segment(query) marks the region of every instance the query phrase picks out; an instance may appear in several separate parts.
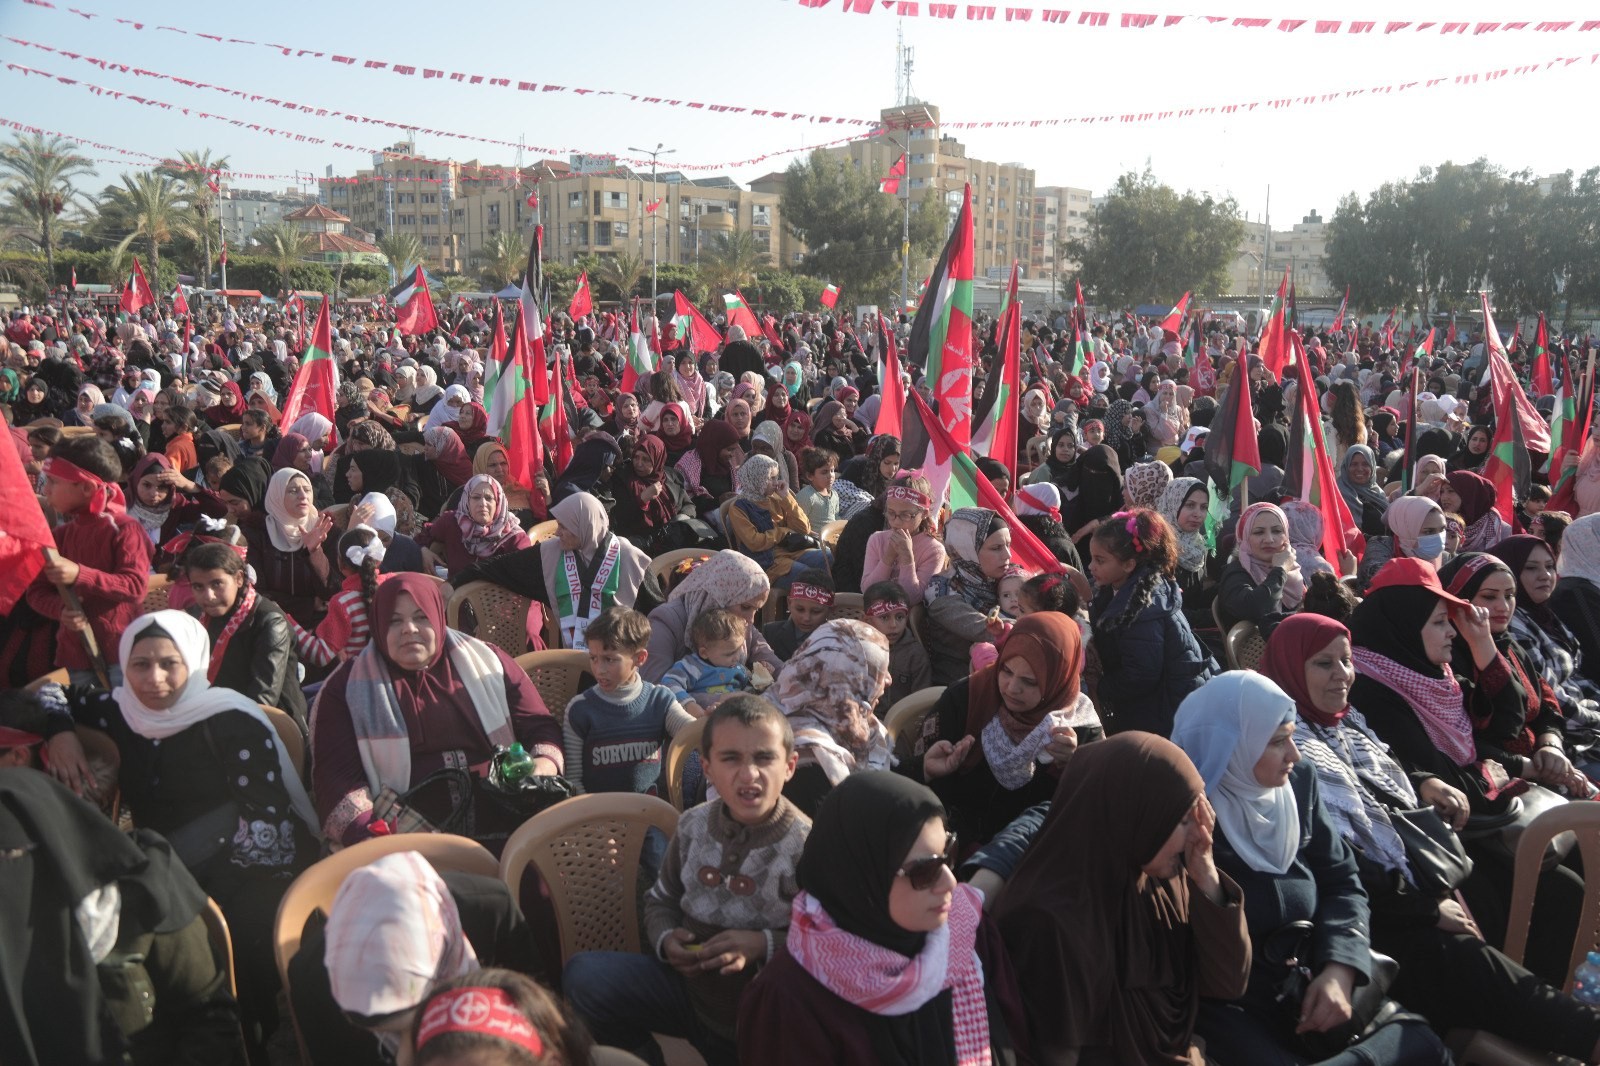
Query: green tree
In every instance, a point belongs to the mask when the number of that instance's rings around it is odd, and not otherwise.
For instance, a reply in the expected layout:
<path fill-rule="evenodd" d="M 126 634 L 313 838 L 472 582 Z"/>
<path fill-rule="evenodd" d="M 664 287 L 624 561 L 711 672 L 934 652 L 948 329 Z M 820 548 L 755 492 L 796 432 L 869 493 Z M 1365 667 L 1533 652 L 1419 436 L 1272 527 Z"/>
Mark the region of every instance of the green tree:
<path fill-rule="evenodd" d="M 209 285 L 212 268 L 212 238 L 215 234 L 221 241 L 221 213 L 213 211 L 219 196 L 212 186 L 219 179 L 219 172 L 226 169 L 229 161 L 227 157 L 213 158 L 209 148 L 196 150 L 180 150 L 177 164 L 158 167 L 156 172 L 172 178 L 182 186 L 186 202 L 195 216 L 194 228 L 202 258 L 196 277 L 201 285 Z"/>
<path fill-rule="evenodd" d="M 780 211 L 787 227 L 809 247 L 803 266 L 805 274 L 829 280 L 862 298 L 885 302 L 899 286 L 904 206 L 901 200 L 879 192 L 879 175 L 868 175 L 842 160 L 830 158 L 819 150 L 789 166 Z M 935 253 L 951 227 L 943 199 L 931 191 L 910 214 L 911 265 L 908 272 L 914 282 L 920 277 L 922 262 Z"/>
<path fill-rule="evenodd" d="M 502 231 L 495 235 L 482 247 L 473 253 L 471 258 L 485 287 L 491 291 L 499 291 L 507 286 L 519 283 L 526 268 L 528 253 L 527 245 L 516 231 Z"/>
<path fill-rule="evenodd" d="M 642 283 L 649 275 L 649 268 L 643 256 L 627 251 L 622 251 L 602 257 L 598 272 L 591 276 L 591 282 L 604 290 L 603 297 L 624 302 L 637 295 Z M 603 294 L 597 287 L 597 295 Z"/>
<path fill-rule="evenodd" d="M 779 315 L 815 306 L 825 283 L 819 279 L 783 270 L 764 270 L 757 273 L 754 293 L 746 293 L 766 308 Z"/>
<path fill-rule="evenodd" d="M 257 245 L 261 256 L 270 261 L 276 270 L 279 288 L 285 290 L 292 288 L 291 277 L 294 268 L 305 261 L 317 246 L 317 240 L 314 234 L 302 230 L 294 224 L 279 221 L 258 227 L 251 236 L 251 240 Z"/>
<path fill-rule="evenodd" d="M 746 230 L 736 230 L 730 233 L 717 234 L 702 248 L 699 269 L 702 282 L 713 292 L 724 293 L 743 288 L 754 280 L 757 270 L 770 260 L 770 254 L 757 245 L 753 232 Z"/>
<path fill-rule="evenodd" d="M 159 269 L 161 247 L 179 234 L 191 234 L 195 228 L 182 185 L 174 179 L 156 171 L 143 171 L 121 176 L 122 184 L 109 189 L 101 208 L 101 221 L 104 226 L 123 234 L 119 247 L 128 248 L 138 239 L 143 238 L 152 270 Z"/>
<path fill-rule="evenodd" d="M 1181 194 L 1157 180 L 1148 168 L 1141 174 L 1130 172 L 1121 176 L 1102 206 L 1089 217 L 1086 239 L 1067 241 L 1067 256 L 1081 263 L 1082 276 L 1092 282 L 1097 302 L 1113 305 L 1171 302 L 1186 290 L 1201 296 L 1223 292 L 1227 285 L 1227 272 L 1244 232 L 1235 201 L 1187 191 Z"/>
<path fill-rule="evenodd" d="M 1410 307 L 1420 284 L 1420 269 L 1416 258 L 1417 228 L 1411 209 L 1412 201 L 1407 183 L 1385 183 L 1369 195 L 1365 203 L 1353 192 L 1342 199 L 1329 223 L 1325 270 L 1335 290 L 1349 286 L 1351 306 L 1365 308 Z"/>
<path fill-rule="evenodd" d="M 37 245 L 44 253 L 47 276 L 54 277 L 57 217 L 79 197 L 74 181 L 94 172 L 90 161 L 78 153 L 78 145 L 69 140 L 51 135 L 32 134 L 19 137 L 16 143 L 0 150 L 0 174 L 4 179 L 6 204 L 20 220 L 26 220 L 38 234 Z"/>
<path fill-rule="evenodd" d="M 421 241 L 415 234 L 403 233 L 391 233 L 377 240 L 377 246 L 383 255 L 396 278 L 406 277 L 417 265 L 424 263 L 425 255 Z"/>

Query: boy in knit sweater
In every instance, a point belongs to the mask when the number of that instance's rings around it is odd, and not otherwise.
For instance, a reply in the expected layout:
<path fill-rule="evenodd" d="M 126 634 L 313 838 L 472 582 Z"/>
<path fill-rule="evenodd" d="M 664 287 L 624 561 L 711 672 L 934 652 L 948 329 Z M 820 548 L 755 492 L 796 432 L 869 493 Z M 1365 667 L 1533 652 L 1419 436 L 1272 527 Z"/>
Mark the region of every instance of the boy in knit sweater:
<path fill-rule="evenodd" d="M 701 748 L 704 764 L 719 797 L 683 813 L 656 882 L 645 898 L 646 939 L 657 957 L 624 952 L 583 952 L 568 961 L 561 987 L 600 1044 L 628 1049 L 648 1061 L 662 1062 L 652 1031 L 686 1038 L 712 1066 L 732 1066 L 737 1060 L 733 1038 L 739 997 L 757 969 L 782 948 L 797 887 L 795 872 L 811 822 L 781 794 L 797 765 L 793 734 L 781 711 L 761 697 L 741 693 L 722 702 L 706 721 Z"/>
<path fill-rule="evenodd" d="M 630 792 L 657 796 L 663 747 L 680 728 L 695 721 L 665 686 L 642 680 L 638 669 L 647 660 L 652 625 L 642 613 L 615 605 L 601 612 L 584 632 L 596 685 L 572 698 L 565 708 L 563 727 L 566 775 L 578 792 Z"/>

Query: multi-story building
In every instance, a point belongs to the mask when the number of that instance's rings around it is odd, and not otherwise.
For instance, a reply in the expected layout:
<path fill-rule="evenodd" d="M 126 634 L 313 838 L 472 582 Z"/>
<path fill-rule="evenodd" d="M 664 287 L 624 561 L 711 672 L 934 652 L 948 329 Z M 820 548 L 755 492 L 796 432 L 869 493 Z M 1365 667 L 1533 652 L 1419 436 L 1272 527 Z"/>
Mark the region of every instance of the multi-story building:
<path fill-rule="evenodd" d="M 515 232 L 524 243 L 529 239 L 542 211 L 547 213 L 556 182 L 568 177 L 574 169 L 567 164 L 552 160 L 544 160 L 520 170 L 488 167 L 473 163 L 463 165 L 458 178 L 458 193 L 451 201 L 448 242 L 442 267 L 446 272 L 471 274 L 476 254 L 502 232 Z M 552 238 L 547 235 L 545 242 L 548 256 Z M 530 195 L 538 197 L 539 208 L 530 201 Z"/>
<path fill-rule="evenodd" d="M 1032 208 L 1030 257 L 1031 275 L 1036 279 L 1060 279 L 1063 292 L 1080 265 L 1066 256 L 1063 246 L 1068 240 L 1083 239 L 1087 236 L 1092 194 L 1088 189 L 1057 186 L 1035 187 Z"/>
<path fill-rule="evenodd" d="M 968 157 L 965 144 L 940 132 L 938 107 L 932 104 L 918 103 L 881 110 L 882 133 L 823 151 L 831 157 L 844 159 L 876 180 L 885 176 L 903 151 L 907 156 L 907 173 L 900 192 L 915 204 L 931 197 L 941 200 L 952 215 L 960 208 L 965 183 L 972 186 L 975 235 L 975 273 L 981 276 L 1007 276 L 1013 259 L 1032 265 L 1034 172 L 1020 163 L 995 163 Z"/>
<path fill-rule="evenodd" d="M 243 247 L 258 228 L 283 221 L 286 215 L 305 205 L 310 198 L 297 190 L 289 189 L 279 192 L 237 189 L 224 185 L 216 202 L 223 231 L 229 245 Z"/>
<path fill-rule="evenodd" d="M 373 167 L 357 171 L 355 183 L 324 183 L 319 197 L 324 204 L 348 217 L 357 230 L 373 233 L 378 241 L 391 234 L 413 234 L 419 239 L 428 269 L 444 270 L 449 248 L 449 203 L 455 196 L 461 169 L 476 165 L 417 157 L 414 141 L 396 143 L 387 151 L 373 155 Z"/>
<path fill-rule="evenodd" d="M 1289 230 L 1273 232 L 1272 271 L 1280 276 L 1284 265 L 1290 266 L 1298 298 L 1326 298 L 1335 295 L 1326 273 L 1326 255 L 1328 239 L 1327 225 L 1319 214 L 1313 210 Z"/>
<path fill-rule="evenodd" d="M 1239 297 L 1259 297 L 1263 287 L 1263 271 L 1266 265 L 1268 254 L 1269 231 L 1265 223 L 1246 219 L 1242 223 L 1243 229 L 1239 242 L 1229 266 L 1229 280 L 1225 295 Z M 1275 279 L 1271 284 L 1276 285 Z"/>
<path fill-rule="evenodd" d="M 318 241 L 317 248 L 307 257 L 311 261 L 332 265 L 341 263 L 366 263 L 383 264 L 385 260 L 378 248 L 369 241 L 347 234 L 346 229 L 350 219 L 319 203 L 311 203 L 284 216 L 284 221 L 295 224 L 301 231 L 314 234 Z"/>

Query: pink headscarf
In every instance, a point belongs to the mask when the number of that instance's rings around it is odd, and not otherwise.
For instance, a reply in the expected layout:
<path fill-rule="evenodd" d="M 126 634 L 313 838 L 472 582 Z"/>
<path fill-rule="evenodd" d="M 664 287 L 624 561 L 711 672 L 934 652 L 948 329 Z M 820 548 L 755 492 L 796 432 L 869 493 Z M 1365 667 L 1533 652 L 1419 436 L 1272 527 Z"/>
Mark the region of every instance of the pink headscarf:
<path fill-rule="evenodd" d="M 1264 513 L 1273 514 L 1282 524 L 1287 545 L 1290 526 L 1287 517 L 1281 508 L 1271 503 L 1263 502 L 1250 505 L 1243 511 L 1236 527 L 1237 557 L 1255 582 L 1259 584 L 1266 580 L 1271 570 L 1270 566 L 1254 557 L 1247 545 L 1248 532 L 1255 517 Z M 1289 561 L 1284 565 L 1285 579 L 1281 600 L 1282 606 L 1286 612 L 1297 609 L 1304 595 L 1304 577 L 1291 546 Z"/>

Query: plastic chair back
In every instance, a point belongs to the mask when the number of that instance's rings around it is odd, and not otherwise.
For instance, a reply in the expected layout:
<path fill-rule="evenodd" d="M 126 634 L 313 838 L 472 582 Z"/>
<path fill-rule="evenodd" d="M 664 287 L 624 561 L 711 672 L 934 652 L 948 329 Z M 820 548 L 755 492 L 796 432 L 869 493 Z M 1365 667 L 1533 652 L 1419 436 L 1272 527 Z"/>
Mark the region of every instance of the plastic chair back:
<path fill-rule="evenodd" d="M 516 662 L 531 678 L 550 714 L 563 723 L 567 703 L 582 689 L 582 678 L 590 667 L 589 654 L 584 650 L 572 650 L 558 649 L 532 652 L 518 656 Z"/>
<path fill-rule="evenodd" d="M 1237 670 L 1256 670 L 1264 654 L 1265 642 L 1257 626 L 1251 621 L 1239 621 L 1227 633 L 1225 647 L 1230 668 Z"/>
<path fill-rule="evenodd" d="M 831 550 L 836 547 L 839 538 L 848 521 L 841 519 L 824 523 L 818 532 L 819 539 Z"/>
<path fill-rule="evenodd" d="M 687 808 L 683 794 L 683 774 L 690 754 L 699 749 L 703 735 L 705 719 L 701 719 L 682 728 L 671 738 L 664 756 L 661 772 L 663 790 L 670 804 L 680 812 Z"/>
<path fill-rule="evenodd" d="M 70 683 L 70 674 L 65 668 L 58 668 L 27 683 L 24 690 L 30 693 L 37 693 L 47 684 L 54 683 L 64 687 Z"/>
<path fill-rule="evenodd" d="M 274 728 L 303 783 L 306 775 L 306 739 L 294 718 L 285 711 L 260 703 L 261 708 Z"/>
<path fill-rule="evenodd" d="M 171 581 L 166 575 L 156 574 L 148 577 L 147 590 L 142 603 L 142 611 L 146 614 L 166 609 L 169 601 Z"/>
<path fill-rule="evenodd" d="M 1586 872 L 1584 901 L 1567 971 L 1568 977 L 1562 991 L 1571 992 L 1573 972 L 1589 951 L 1600 950 L 1600 802 L 1583 801 L 1564 803 L 1541 812 L 1522 830 L 1515 855 L 1513 888 L 1508 914 L 1504 953 L 1515 962 L 1521 963 L 1525 952 L 1536 892 L 1546 849 L 1551 840 L 1565 832 L 1574 831 Z"/>
<path fill-rule="evenodd" d="M 462 625 L 462 608 L 469 605 L 475 622 L 470 634 L 488 643 L 498 646 L 514 657 L 525 653 L 530 649 L 527 634 L 527 616 L 531 600 L 492 583 L 485 581 L 473 581 L 457 589 L 447 602 L 447 623 L 449 627 L 467 632 Z"/>
<path fill-rule="evenodd" d="M 546 540 L 554 539 L 557 535 L 558 523 L 554 520 L 549 520 L 535 524 L 528 531 L 528 537 L 531 544 L 539 544 Z"/>
<path fill-rule="evenodd" d="M 841 619 L 860 620 L 864 619 L 864 609 L 863 594 L 859 593 L 842 592 L 836 593 L 828 616 L 829 620 Z"/>
<path fill-rule="evenodd" d="M 945 690 L 945 686 L 933 686 L 913 693 L 896 702 L 884 715 L 884 723 L 897 757 L 904 759 L 911 757 L 917 739 L 920 734 L 922 721 L 937 702 Z"/>

